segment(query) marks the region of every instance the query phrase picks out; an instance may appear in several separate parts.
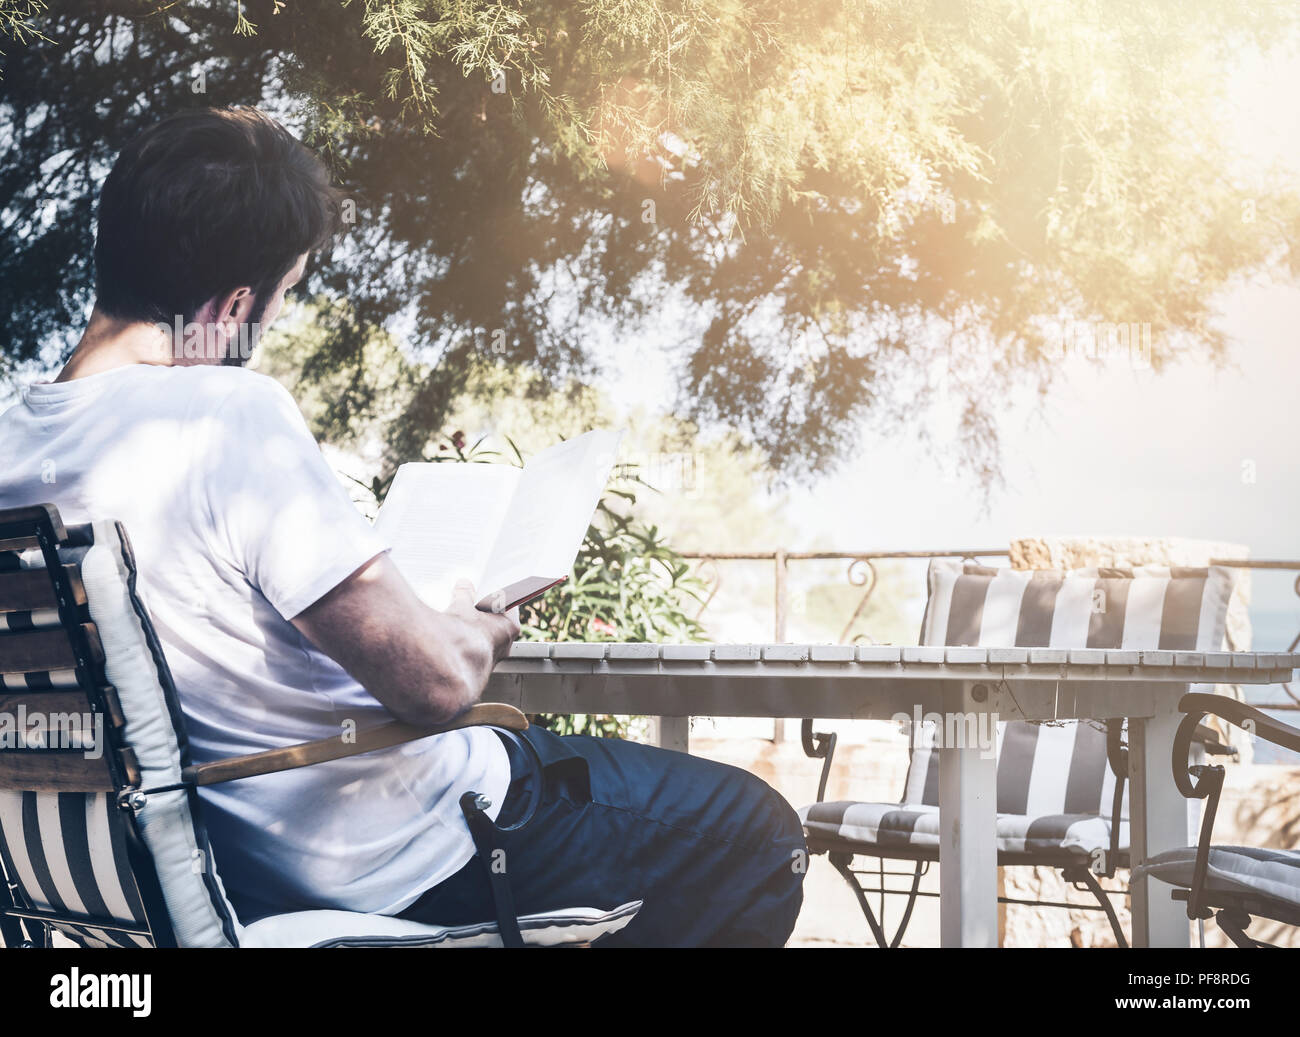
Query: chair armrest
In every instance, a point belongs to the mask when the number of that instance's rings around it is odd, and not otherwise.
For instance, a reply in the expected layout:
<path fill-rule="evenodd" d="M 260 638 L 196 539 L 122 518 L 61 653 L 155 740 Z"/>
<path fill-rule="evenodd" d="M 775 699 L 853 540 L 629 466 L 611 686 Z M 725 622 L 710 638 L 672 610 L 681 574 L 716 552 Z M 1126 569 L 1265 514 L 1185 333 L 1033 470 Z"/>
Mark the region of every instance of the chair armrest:
<path fill-rule="evenodd" d="M 1186 714 L 1178 729 L 1173 745 L 1173 767 L 1175 780 L 1181 793 L 1188 798 L 1206 798 L 1210 791 L 1199 782 L 1194 784 L 1187 766 L 1188 755 L 1192 742 L 1201 740 L 1199 733 L 1203 727 L 1201 720 L 1207 715 L 1214 715 L 1241 729 L 1249 731 L 1271 743 L 1300 753 L 1300 730 L 1273 718 L 1253 706 L 1229 697 L 1204 693 L 1189 693 L 1180 700 L 1178 708 Z"/>
<path fill-rule="evenodd" d="M 836 732 L 822 733 L 813 731 L 813 719 L 804 717 L 801 724 L 801 740 L 803 751 L 808 758 L 823 758 L 823 765 L 820 773 L 816 803 L 824 802 L 825 792 L 837 742 Z"/>
<path fill-rule="evenodd" d="M 184 785 L 206 786 L 274 772 L 279 772 L 366 753 L 450 731 L 477 726 L 491 726 L 520 732 L 529 726 L 525 715 L 513 706 L 499 703 L 479 703 L 446 724 L 431 726 L 414 725 L 393 721 L 357 732 L 354 741 L 345 742 L 341 735 L 247 755 L 227 758 L 187 767 L 181 772 Z"/>
<path fill-rule="evenodd" d="M 1179 709 L 1189 715 L 1195 715 L 1197 726 L 1204 715 L 1214 715 L 1243 730 L 1247 730 L 1272 744 L 1300 752 L 1300 730 L 1270 716 L 1253 706 L 1229 697 L 1204 693 L 1189 693 L 1180 700 Z"/>

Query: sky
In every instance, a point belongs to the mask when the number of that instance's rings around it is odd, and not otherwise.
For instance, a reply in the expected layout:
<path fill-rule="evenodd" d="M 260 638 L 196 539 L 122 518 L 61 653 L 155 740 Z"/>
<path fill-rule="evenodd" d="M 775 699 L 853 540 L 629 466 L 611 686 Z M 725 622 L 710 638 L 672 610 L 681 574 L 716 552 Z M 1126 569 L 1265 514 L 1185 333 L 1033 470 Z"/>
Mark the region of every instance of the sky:
<path fill-rule="evenodd" d="M 1201 362 L 1183 362 L 1161 372 L 1134 369 L 1126 362 L 1073 358 L 1063 365 L 1040 407 L 1023 399 L 1007 402 L 1002 424 L 1005 487 L 994 490 L 986 508 L 974 482 L 945 480 L 933 457 L 915 446 L 905 427 L 892 437 L 864 435 L 859 455 L 812 490 L 793 493 L 789 508 L 809 534 L 828 523 L 856 542 L 887 548 L 1005 544 L 1011 536 L 1061 534 L 1178 536 L 1236 542 L 1251 548 L 1252 556 L 1300 558 L 1300 536 L 1288 517 L 1300 514 L 1300 473 L 1296 453 L 1300 438 L 1300 353 L 1293 339 L 1300 322 L 1300 287 L 1275 286 L 1247 288 L 1232 301 L 1225 324 L 1237 341 L 1226 370 Z M 851 527 L 839 527 L 840 515 L 853 515 Z"/>

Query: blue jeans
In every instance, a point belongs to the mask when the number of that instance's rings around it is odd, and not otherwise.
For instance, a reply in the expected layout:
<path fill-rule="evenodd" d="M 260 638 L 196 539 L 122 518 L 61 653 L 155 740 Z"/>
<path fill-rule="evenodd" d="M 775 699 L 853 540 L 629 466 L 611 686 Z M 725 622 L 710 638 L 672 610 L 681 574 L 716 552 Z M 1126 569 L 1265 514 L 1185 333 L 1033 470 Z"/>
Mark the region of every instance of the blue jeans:
<path fill-rule="evenodd" d="M 523 734 L 537 750 L 543 765 L 545 795 L 533 819 L 520 830 L 499 836 L 516 908 L 520 915 L 577 906 L 609 909 L 635 899 L 644 903 L 628 927 L 600 941 L 602 946 L 781 946 L 792 932 L 802 901 L 802 881 L 807 859 L 801 824 L 789 804 L 762 780 L 743 770 L 680 753 L 615 739 L 557 735 L 535 726 Z M 485 866 L 476 856 L 457 873 L 427 891 L 399 916 L 442 925 L 468 924 L 495 917 Z M 504 825 L 516 820 L 527 801 L 528 771 L 510 743 L 512 781 L 498 821 Z"/>

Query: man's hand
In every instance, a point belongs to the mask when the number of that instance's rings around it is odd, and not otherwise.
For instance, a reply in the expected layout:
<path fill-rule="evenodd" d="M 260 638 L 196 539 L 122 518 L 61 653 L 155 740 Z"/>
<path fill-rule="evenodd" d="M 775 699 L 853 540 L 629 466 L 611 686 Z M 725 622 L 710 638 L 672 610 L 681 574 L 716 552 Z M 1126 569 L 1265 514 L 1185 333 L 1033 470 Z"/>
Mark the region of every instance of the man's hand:
<path fill-rule="evenodd" d="M 493 646 L 493 663 L 508 656 L 511 645 L 521 633 L 517 606 L 501 613 L 477 609 L 475 602 L 479 599 L 470 581 L 461 579 L 455 583 L 452 600 L 447 612 L 467 623 L 481 627 Z"/>
<path fill-rule="evenodd" d="M 458 582 L 451 605 L 445 612 L 432 609 L 420 600 L 386 553 L 375 557 L 291 621 L 301 634 L 342 666 L 399 719 L 411 723 L 433 725 L 449 721 L 479 700 L 495 663 L 506 656 L 520 629 L 517 608 L 498 614 L 475 609 L 476 595 L 467 580 Z"/>

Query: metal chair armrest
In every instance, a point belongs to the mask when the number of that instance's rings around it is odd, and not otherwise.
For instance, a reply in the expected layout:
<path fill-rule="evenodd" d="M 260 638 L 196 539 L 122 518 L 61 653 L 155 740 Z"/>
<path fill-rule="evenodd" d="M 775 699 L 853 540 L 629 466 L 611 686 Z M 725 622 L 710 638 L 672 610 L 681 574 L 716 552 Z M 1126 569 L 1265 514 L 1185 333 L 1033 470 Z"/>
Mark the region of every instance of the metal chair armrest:
<path fill-rule="evenodd" d="M 819 780 L 816 802 L 823 802 L 827 783 L 837 741 L 837 734 L 833 732 L 827 733 L 813 731 L 811 718 L 804 718 L 801 724 L 801 740 L 804 753 L 810 758 L 823 758 L 823 764 Z"/>
<path fill-rule="evenodd" d="M 1216 716 L 1273 744 L 1300 752 L 1300 730 L 1270 716 L 1253 706 L 1229 697 L 1204 693 L 1189 693 L 1180 700 L 1179 709 L 1188 715 L 1179 729 L 1179 738 L 1175 744 L 1175 751 L 1185 731 L 1189 744 L 1205 715 Z M 1186 756 L 1176 757 L 1175 760 L 1185 760 Z"/>
<path fill-rule="evenodd" d="M 1109 850 L 1103 874 L 1108 878 L 1113 877 L 1118 864 L 1124 788 L 1129 775 L 1129 758 L 1127 746 L 1122 739 L 1124 723 L 1122 719 L 1106 720 L 1107 734 L 1107 759 L 1115 779 L 1111 809 Z"/>

